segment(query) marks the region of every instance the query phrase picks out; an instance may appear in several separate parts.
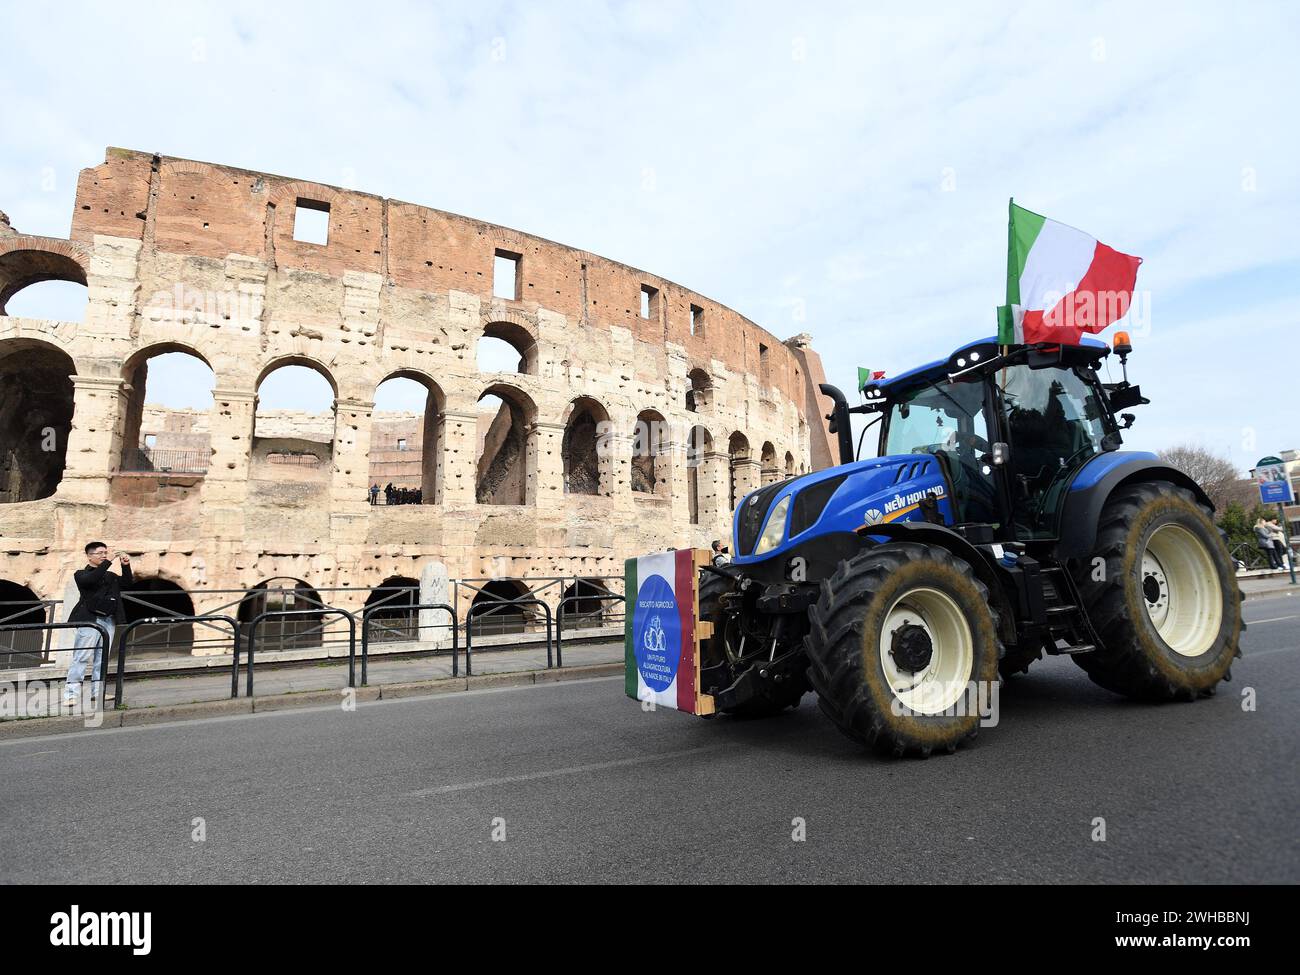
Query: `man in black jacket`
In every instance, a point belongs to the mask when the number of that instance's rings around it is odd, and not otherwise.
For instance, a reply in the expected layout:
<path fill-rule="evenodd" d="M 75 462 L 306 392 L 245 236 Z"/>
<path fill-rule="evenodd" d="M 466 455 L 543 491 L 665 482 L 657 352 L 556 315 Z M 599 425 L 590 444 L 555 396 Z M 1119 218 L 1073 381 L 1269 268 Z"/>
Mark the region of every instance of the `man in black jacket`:
<path fill-rule="evenodd" d="M 108 572 L 112 559 L 104 542 L 93 541 L 84 546 L 89 565 L 73 574 L 81 597 L 68 616 L 69 622 L 98 623 L 107 633 L 110 645 L 119 609 L 121 584 L 131 586 L 133 579 L 129 556 L 123 552 L 118 555 L 121 576 Z M 91 702 L 101 699 L 102 685 L 99 680 L 104 649 L 99 631 L 91 625 L 76 628 L 73 657 L 67 675 L 63 700 L 64 705 L 74 704 L 80 697 L 82 681 L 93 650 L 93 662 L 91 672 Z"/>

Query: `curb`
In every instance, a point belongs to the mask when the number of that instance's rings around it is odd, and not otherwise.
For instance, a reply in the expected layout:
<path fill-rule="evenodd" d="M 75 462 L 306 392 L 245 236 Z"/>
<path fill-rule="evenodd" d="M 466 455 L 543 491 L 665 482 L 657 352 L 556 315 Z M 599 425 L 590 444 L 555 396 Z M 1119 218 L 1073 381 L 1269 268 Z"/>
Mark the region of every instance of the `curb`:
<path fill-rule="evenodd" d="M 90 729 L 81 714 L 0 721 L 0 740 L 73 733 L 104 728 L 130 727 L 178 721 L 340 704 L 346 687 L 243 698 L 169 705 L 104 712 L 100 723 Z M 623 675 L 624 663 L 616 662 L 551 670 L 492 674 L 367 686 L 353 689 L 357 703 L 447 694 L 487 688 L 522 686 Z"/>
<path fill-rule="evenodd" d="M 1288 583 L 1273 588 L 1245 591 L 1245 599 L 1248 600 L 1253 597 L 1268 596 L 1283 594 L 1300 594 L 1300 585 L 1293 586 Z"/>

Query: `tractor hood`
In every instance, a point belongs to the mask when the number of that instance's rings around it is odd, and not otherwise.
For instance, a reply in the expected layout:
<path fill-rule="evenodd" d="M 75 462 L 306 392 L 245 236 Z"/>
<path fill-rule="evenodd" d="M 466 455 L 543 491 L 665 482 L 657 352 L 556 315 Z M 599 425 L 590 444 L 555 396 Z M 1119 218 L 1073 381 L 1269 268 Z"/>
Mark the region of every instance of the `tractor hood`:
<path fill-rule="evenodd" d="M 817 535 L 838 532 L 853 532 L 865 525 L 920 518 L 920 501 L 929 493 L 940 498 L 940 510 L 946 521 L 951 521 L 946 485 L 937 458 L 929 454 L 909 454 L 874 458 L 832 468 L 768 485 L 745 496 L 738 505 L 733 520 L 733 563 L 742 564 L 763 561 Z"/>

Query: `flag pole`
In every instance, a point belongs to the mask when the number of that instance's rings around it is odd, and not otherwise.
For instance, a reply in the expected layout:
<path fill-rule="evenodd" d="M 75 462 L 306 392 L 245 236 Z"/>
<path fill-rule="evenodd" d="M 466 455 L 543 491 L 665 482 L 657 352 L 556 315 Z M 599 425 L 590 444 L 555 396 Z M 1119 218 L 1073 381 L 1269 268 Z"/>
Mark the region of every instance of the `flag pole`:
<path fill-rule="evenodd" d="M 1000 388 L 1005 389 L 1006 381 L 1005 357 L 1008 353 L 1010 344 L 1006 341 L 1009 332 L 1014 338 L 1014 305 L 1019 303 L 1018 284 L 1018 263 L 1015 246 L 1014 225 L 1014 197 L 1010 197 L 1008 207 L 1008 256 L 1007 295 L 1006 305 L 999 309 L 999 355 L 1005 359 L 1001 372 Z M 1013 298 L 1013 287 L 1016 292 Z"/>

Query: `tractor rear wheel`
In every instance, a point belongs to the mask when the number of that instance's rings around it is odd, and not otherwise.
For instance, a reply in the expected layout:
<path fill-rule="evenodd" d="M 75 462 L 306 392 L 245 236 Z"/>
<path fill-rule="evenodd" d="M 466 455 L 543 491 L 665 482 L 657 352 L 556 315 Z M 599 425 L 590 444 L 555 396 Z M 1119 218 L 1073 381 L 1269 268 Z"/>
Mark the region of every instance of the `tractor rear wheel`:
<path fill-rule="evenodd" d="M 1109 498 L 1101 514 L 1093 560 L 1080 566 L 1076 577 L 1085 607 L 1102 644 L 1096 651 L 1071 657 L 1098 685 L 1122 695 L 1145 700 L 1189 700 L 1212 693 L 1238 655 L 1242 627 L 1241 598 L 1231 558 L 1207 508 L 1190 491 L 1167 482 L 1147 482 L 1120 488 Z"/>
<path fill-rule="evenodd" d="M 699 592 L 699 618 L 713 623 L 713 636 L 701 641 L 701 663 L 706 668 L 726 660 L 729 645 L 733 655 L 738 651 L 740 641 L 736 636 L 739 621 L 722 611 L 718 597 L 734 589 L 735 582 L 728 577 L 714 572 L 704 571 L 702 575 Z M 734 707 L 720 708 L 720 712 L 741 717 L 767 717 L 798 705 L 803 696 L 811 688 L 801 673 L 779 684 L 763 684 L 763 694 Z M 734 680 L 740 673 L 729 668 L 730 679 Z"/>
<path fill-rule="evenodd" d="M 810 679 L 818 694 L 821 708 L 843 733 L 858 742 L 896 756 L 914 752 L 925 758 L 935 749 L 954 751 L 959 744 L 975 736 L 998 681 L 999 642 L 996 609 L 970 565 L 942 548 L 907 542 L 877 545 L 841 563 L 830 579 L 822 581 L 820 597 L 810 611 L 810 632 L 806 640 Z"/>

